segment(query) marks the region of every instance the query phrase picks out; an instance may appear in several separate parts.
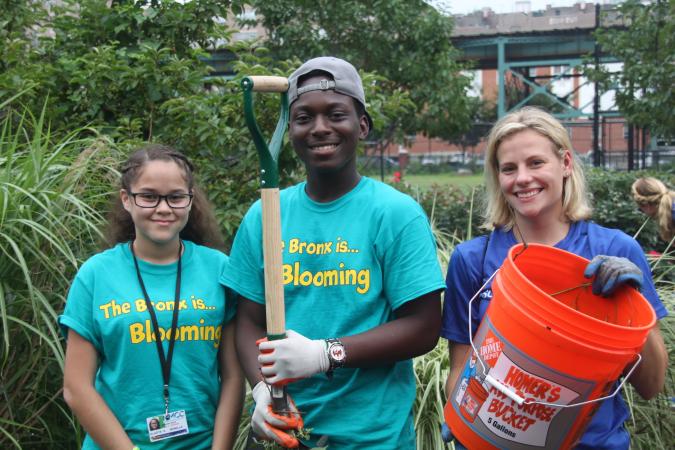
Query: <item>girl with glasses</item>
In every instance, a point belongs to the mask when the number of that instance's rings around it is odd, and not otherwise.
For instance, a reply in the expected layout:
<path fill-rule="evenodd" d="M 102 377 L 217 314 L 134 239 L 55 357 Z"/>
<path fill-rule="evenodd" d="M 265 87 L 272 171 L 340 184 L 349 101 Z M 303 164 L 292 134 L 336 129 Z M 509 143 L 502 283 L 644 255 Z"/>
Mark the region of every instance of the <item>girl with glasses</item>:
<path fill-rule="evenodd" d="M 93 256 L 82 265 L 69 290 L 65 310 L 58 320 L 67 337 L 64 377 L 64 397 L 87 433 L 82 448 L 156 449 L 171 448 L 231 448 L 235 439 L 243 398 L 243 379 L 234 348 L 234 298 L 218 280 L 228 266 L 227 256 L 221 252 L 222 242 L 212 211 L 204 194 L 195 186 L 192 165 L 184 155 L 167 146 L 149 145 L 134 152 L 121 168 L 121 184 L 109 218 L 108 233 L 111 248 Z M 158 417 L 163 417 L 162 426 L 157 428 Z"/>

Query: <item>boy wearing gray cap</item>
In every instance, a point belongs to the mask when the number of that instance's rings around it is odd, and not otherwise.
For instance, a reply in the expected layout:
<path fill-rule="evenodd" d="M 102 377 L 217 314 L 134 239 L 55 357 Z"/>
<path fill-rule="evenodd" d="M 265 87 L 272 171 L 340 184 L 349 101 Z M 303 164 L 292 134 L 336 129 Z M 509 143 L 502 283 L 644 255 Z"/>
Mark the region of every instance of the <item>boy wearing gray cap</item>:
<path fill-rule="evenodd" d="M 270 412 L 269 384 L 292 382 L 286 386 L 312 435 L 298 446 L 328 445 L 332 449 L 415 449 L 412 412 L 415 384 L 411 358 L 433 349 L 440 333 L 440 292 L 445 286 L 437 259 L 434 239 L 424 212 L 413 199 L 384 184 L 358 174 L 356 162 L 357 144 L 368 135 L 373 123 L 367 111 L 362 81 L 352 64 L 338 58 L 322 57 L 307 61 L 289 77 L 290 141 L 306 168 L 307 180 L 280 193 L 283 247 L 283 280 L 285 288 L 287 338 L 254 344 L 265 335 L 263 260 L 261 237 L 261 204 L 257 201 L 246 214 L 235 239 L 224 283 L 242 295 L 238 308 L 237 331 L 238 350 L 256 402 L 251 428 L 259 438 L 284 442 L 284 423 Z"/>

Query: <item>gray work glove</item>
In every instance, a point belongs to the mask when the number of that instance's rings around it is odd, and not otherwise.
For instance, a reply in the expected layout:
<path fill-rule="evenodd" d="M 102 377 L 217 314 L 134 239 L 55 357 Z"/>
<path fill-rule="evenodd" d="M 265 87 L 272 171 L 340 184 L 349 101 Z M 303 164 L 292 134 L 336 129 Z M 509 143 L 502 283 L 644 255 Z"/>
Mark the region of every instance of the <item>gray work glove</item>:
<path fill-rule="evenodd" d="M 255 406 L 251 421 L 251 428 L 256 436 L 265 440 L 275 441 L 283 447 L 288 448 L 297 448 L 300 442 L 288 430 L 300 430 L 303 426 L 303 421 L 292 400 L 289 396 L 289 404 L 290 410 L 287 415 L 280 415 L 273 412 L 271 407 L 272 401 L 269 387 L 262 380 L 256 384 L 252 391 L 252 396 L 255 402 Z"/>
<path fill-rule="evenodd" d="M 620 286 L 627 283 L 638 289 L 642 287 L 643 281 L 643 274 L 639 267 L 628 259 L 623 257 L 610 256 L 604 255 L 596 255 L 587 266 L 583 274 L 587 278 L 595 277 L 592 284 L 592 291 L 594 295 L 610 296 Z"/>

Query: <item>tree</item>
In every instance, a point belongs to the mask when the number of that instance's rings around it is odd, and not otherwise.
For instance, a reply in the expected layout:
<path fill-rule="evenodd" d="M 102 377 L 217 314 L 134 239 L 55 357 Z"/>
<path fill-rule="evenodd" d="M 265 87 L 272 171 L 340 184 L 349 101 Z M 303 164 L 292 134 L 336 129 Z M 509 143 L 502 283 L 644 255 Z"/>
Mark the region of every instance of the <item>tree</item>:
<path fill-rule="evenodd" d="M 26 102 L 30 94 L 35 98 L 35 92 L 30 92 L 36 85 L 45 81 L 45 73 L 41 68 L 39 47 L 40 35 L 37 31 L 45 22 L 48 16 L 44 5 L 40 2 L 20 0 L 4 0 L 1 5 L 2 13 L 0 17 L 0 98 L 6 98 L 18 95 L 22 96 L 22 100 Z M 15 107 L 12 102 L 3 104 L 4 108 L 0 108 L 0 115 L 4 117 L 8 113 L 7 109 Z M 32 111 L 38 111 L 42 105 L 38 105 Z"/>
<path fill-rule="evenodd" d="M 109 6 L 98 0 L 68 0 L 57 13 L 52 24 L 55 36 L 48 46 L 48 56 L 54 67 L 52 95 L 56 95 L 61 115 L 69 121 L 88 121 L 109 127 L 131 127 L 145 139 L 151 139 L 170 124 L 162 123 L 161 105 L 168 100 L 186 95 L 208 94 L 204 89 L 204 79 L 210 71 L 205 61 L 209 50 L 217 50 L 219 42 L 227 40 L 229 32 L 225 24 L 216 18 L 228 16 L 231 6 L 237 7 L 237 1 L 199 0 L 183 3 L 172 1 L 146 0 L 138 1 L 116 0 Z"/>
<path fill-rule="evenodd" d="M 603 90 L 615 89 L 616 105 L 631 124 L 649 129 L 653 134 L 665 137 L 675 137 L 675 116 L 672 109 L 675 103 L 675 3 L 671 0 L 660 0 L 643 5 L 639 0 L 628 0 L 618 7 L 626 28 L 600 28 L 595 33 L 595 37 L 604 51 L 618 58 L 624 66 L 619 72 L 612 73 L 609 69 L 602 67 L 596 69 L 587 66 L 586 72 L 590 79 L 600 83 Z"/>
<path fill-rule="evenodd" d="M 300 61 L 275 59 L 266 48 L 245 43 L 229 44 L 230 31 L 220 18 L 240 11 L 240 1 L 194 0 L 187 2 L 148 0 L 103 2 L 99 0 L 65 0 L 49 14 L 44 10 L 13 1 L 8 16 L 21 19 L 11 23 L 1 22 L 7 31 L 0 30 L 0 47 L 7 70 L 0 73 L 0 100 L 26 90 L 20 100 L 32 111 L 41 111 L 46 101 L 45 118 L 54 134 L 66 133 L 75 128 L 89 126 L 129 146 L 152 140 L 174 145 L 189 155 L 199 168 L 200 181 L 217 207 L 217 214 L 227 239 L 231 238 L 248 206 L 257 197 L 258 181 L 257 155 L 244 122 L 240 80 L 245 75 L 273 74 L 287 77 Z M 373 110 L 372 115 L 376 124 L 391 123 L 414 108 L 407 94 L 382 76 L 364 73 L 363 77 Z M 238 56 L 233 68 L 237 75 L 231 80 L 209 77 L 208 56 L 222 48 Z M 259 124 L 268 137 L 272 135 L 278 115 L 278 96 L 260 95 L 256 102 Z M 290 184 L 297 173 L 298 163 L 288 143 L 282 153 L 279 165 L 282 184 Z M 41 30 L 38 40 L 30 30 Z"/>
<path fill-rule="evenodd" d="M 428 135 L 447 139 L 460 134 L 468 128 L 473 110 L 466 94 L 470 84 L 469 78 L 460 72 L 463 68 L 456 60 L 458 53 L 450 42 L 453 24 L 451 17 L 443 15 L 421 0 L 346 0 L 338 2 L 325 0 L 279 0 L 274 2 L 253 0 L 258 19 L 268 32 L 268 44 L 272 51 L 282 59 L 296 57 L 303 60 L 322 55 L 332 55 L 347 59 L 358 68 L 383 75 L 408 93 L 416 106 L 416 110 L 401 118 L 400 127 L 407 133 L 420 131 Z"/>

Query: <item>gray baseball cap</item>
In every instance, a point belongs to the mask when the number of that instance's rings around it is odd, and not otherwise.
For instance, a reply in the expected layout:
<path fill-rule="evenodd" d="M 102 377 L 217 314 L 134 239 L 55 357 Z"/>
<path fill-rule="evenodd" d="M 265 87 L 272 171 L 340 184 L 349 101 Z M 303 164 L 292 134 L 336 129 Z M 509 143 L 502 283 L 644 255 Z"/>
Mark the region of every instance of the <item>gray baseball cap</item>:
<path fill-rule="evenodd" d="M 289 105 L 293 103 L 303 93 L 316 90 L 333 90 L 338 93 L 349 96 L 360 102 L 363 106 L 370 130 L 373 129 L 372 119 L 366 110 L 365 95 L 361 79 L 357 71 L 352 64 L 344 60 L 335 57 L 325 56 L 308 60 L 290 75 L 289 80 L 289 87 L 288 91 Z M 333 80 L 321 80 L 320 82 L 302 86 L 298 89 L 298 79 L 314 71 L 321 71 L 329 73 L 332 76 Z"/>

